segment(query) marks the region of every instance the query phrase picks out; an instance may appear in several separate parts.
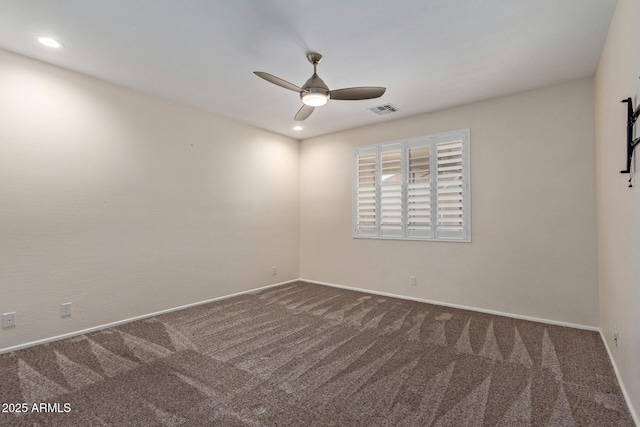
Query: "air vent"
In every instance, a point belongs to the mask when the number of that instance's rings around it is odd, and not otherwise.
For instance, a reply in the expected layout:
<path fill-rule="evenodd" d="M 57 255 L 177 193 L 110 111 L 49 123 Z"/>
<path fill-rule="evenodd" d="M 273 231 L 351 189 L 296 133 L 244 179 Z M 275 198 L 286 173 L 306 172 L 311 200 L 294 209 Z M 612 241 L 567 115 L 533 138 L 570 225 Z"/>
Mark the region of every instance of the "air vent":
<path fill-rule="evenodd" d="M 394 105 L 390 104 L 386 104 L 378 106 L 369 108 L 369 110 L 377 114 L 378 115 L 384 115 L 397 112 L 399 110 Z"/>

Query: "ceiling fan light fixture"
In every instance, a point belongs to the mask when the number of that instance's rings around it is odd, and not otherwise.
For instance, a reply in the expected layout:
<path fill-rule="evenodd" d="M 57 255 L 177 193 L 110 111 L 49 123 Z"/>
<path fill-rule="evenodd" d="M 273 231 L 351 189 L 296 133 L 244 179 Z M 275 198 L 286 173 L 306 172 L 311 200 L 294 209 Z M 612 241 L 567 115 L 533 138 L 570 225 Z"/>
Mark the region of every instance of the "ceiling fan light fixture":
<path fill-rule="evenodd" d="M 302 98 L 303 103 L 309 106 L 316 107 L 324 105 L 328 102 L 329 98 L 329 94 L 319 93 L 310 92 L 303 95 Z"/>

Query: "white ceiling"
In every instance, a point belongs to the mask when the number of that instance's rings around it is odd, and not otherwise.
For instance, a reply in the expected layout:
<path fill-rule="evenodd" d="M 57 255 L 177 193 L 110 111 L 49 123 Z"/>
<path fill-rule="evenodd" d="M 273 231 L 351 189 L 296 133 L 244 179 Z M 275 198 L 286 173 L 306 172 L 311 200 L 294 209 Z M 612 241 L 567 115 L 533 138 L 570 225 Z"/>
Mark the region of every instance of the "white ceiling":
<path fill-rule="evenodd" d="M 261 128 L 300 139 L 400 118 L 594 75 L 616 0 L 58 0 L 0 0 L 0 48 L 18 53 L 82 73 L 242 121 Z M 293 117 L 302 104 L 297 94 L 271 84 L 255 76 L 252 71 L 264 71 L 301 86 L 313 72 L 305 56 L 313 50 L 325 56 L 317 71 L 331 89 L 355 86 L 387 86 L 387 92 L 380 99 L 360 101 L 331 101 L 302 122 L 304 131 L 295 132 Z M 37 35 L 53 36 L 66 46 L 61 50 L 48 49 L 35 41 Z M 401 111 L 381 117 L 366 109 L 386 103 L 394 105 Z"/>

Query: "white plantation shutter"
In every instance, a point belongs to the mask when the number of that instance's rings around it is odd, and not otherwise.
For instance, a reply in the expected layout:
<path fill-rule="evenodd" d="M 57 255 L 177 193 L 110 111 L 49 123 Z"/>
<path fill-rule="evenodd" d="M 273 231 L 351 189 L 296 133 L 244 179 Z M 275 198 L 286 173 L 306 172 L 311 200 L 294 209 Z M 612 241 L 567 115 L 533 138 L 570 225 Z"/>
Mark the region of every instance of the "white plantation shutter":
<path fill-rule="evenodd" d="M 371 147 L 356 150 L 356 168 L 355 227 L 357 235 L 369 235 L 373 236 L 377 235 L 377 199 L 376 195 L 377 171 L 377 153 L 378 151 L 376 147 Z"/>
<path fill-rule="evenodd" d="M 408 151 L 407 205 L 407 235 L 413 237 L 431 237 L 432 226 L 431 221 L 432 200 L 431 193 L 431 166 L 430 145 L 422 141 L 418 141 L 409 144 Z"/>
<path fill-rule="evenodd" d="M 454 132 L 418 138 L 412 140 L 359 148 L 355 150 L 354 209 L 354 237 L 400 238 L 428 240 L 470 241 L 469 153 L 469 129 Z"/>
<path fill-rule="evenodd" d="M 437 198 L 436 203 L 437 209 L 436 237 L 465 238 L 465 206 L 466 202 L 465 191 L 463 152 L 463 140 L 462 135 L 445 135 L 436 138 L 437 162 Z"/>
<path fill-rule="evenodd" d="M 383 145 L 380 151 L 380 236 L 403 236 L 402 182 L 403 184 L 402 147 L 398 142 L 397 144 Z"/>

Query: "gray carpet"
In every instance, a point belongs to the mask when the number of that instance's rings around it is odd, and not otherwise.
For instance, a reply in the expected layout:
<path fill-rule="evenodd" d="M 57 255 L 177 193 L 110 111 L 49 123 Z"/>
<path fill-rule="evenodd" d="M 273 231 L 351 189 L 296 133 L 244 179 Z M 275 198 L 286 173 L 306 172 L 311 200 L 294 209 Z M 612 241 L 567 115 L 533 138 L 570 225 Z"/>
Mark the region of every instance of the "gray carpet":
<path fill-rule="evenodd" d="M 19 351 L 0 355 L 0 403 L 28 403 L 28 413 L 0 413 L 0 425 L 105 426 L 567 426 L 634 426 L 599 335 L 595 332 L 579 330 L 297 282 Z M 32 412 L 33 404 L 50 403 L 45 409 L 53 412 Z"/>

